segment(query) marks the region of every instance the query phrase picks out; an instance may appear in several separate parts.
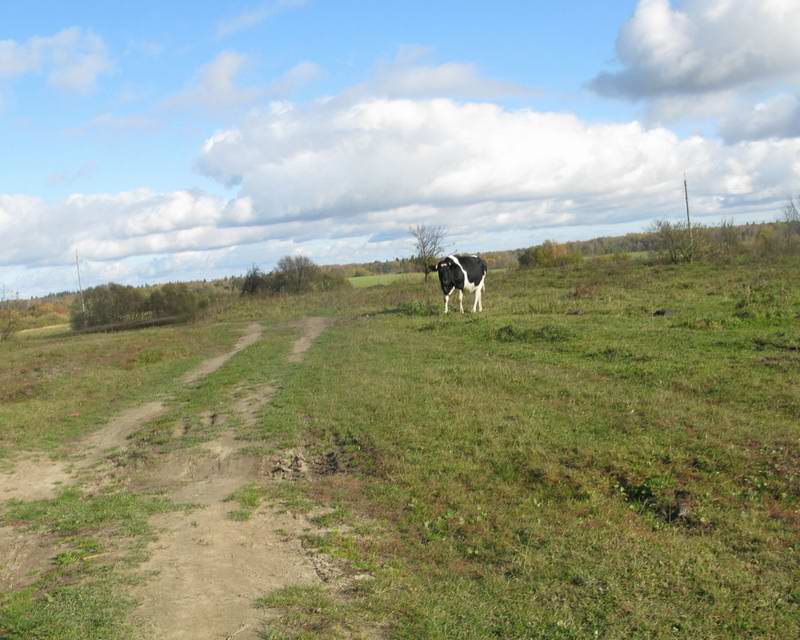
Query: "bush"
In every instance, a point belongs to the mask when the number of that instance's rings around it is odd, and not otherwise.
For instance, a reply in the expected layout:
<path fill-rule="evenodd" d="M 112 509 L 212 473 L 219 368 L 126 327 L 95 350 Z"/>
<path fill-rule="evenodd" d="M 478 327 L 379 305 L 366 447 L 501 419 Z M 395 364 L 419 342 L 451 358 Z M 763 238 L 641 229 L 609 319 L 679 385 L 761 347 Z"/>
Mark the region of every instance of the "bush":
<path fill-rule="evenodd" d="M 694 240 L 693 234 L 686 223 L 680 222 L 675 223 L 665 220 L 657 220 L 654 226 L 654 231 L 658 239 L 658 250 L 666 260 L 674 264 L 692 261 L 695 253 Z"/>
<path fill-rule="evenodd" d="M 77 330 L 126 324 L 151 320 L 174 319 L 186 320 L 194 318 L 198 312 L 208 306 L 208 299 L 182 283 L 163 285 L 148 292 L 134 287 L 111 283 L 87 289 L 83 295 L 83 304 L 80 297 L 75 298 L 70 307 L 70 324 L 73 330 Z"/>
<path fill-rule="evenodd" d="M 284 256 L 278 263 L 276 269 L 266 275 L 254 265 L 244 278 L 241 290 L 241 295 L 251 295 L 259 293 L 284 294 L 291 294 L 304 293 L 312 291 L 328 291 L 351 286 L 348 280 L 340 271 L 325 270 L 316 265 L 310 258 L 303 256 Z"/>
<path fill-rule="evenodd" d="M 251 295 L 268 290 L 267 275 L 262 272 L 259 268 L 254 265 L 247 273 L 244 278 L 241 287 L 241 295 Z"/>
<path fill-rule="evenodd" d="M 142 291 L 133 287 L 112 283 L 87 289 L 84 293 L 81 301 L 81 297 L 76 297 L 70 308 L 70 323 L 73 329 L 77 330 L 138 320 L 143 318 L 146 312 L 145 305 L 145 297 Z"/>
<path fill-rule="evenodd" d="M 541 245 L 530 247 L 524 251 L 518 258 L 519 265 L 524 268 L 535 266 L 547 267 L 560 266 L 582 262 L 583 257 L 581 253 L 572 250 L 566 245 L 547 240 Z"/>
<path fill-rule="evenodd" d="M 8 301 L 4 301 L 0 303 L 0 341 L 8 340 L 18 329 L 20 324 L 20 312 Z"/>
<path fill-rule="evenodd" d="M 184 283 L 169 283 L 153 291 L 148 298 L 146 306 L 154 318 L 163 318 L 172 317 L 191 318 L 195 317 L 199 310 L 208 305 L 208 300 L 200 296 L 198 292 L 192 290 Z"/>

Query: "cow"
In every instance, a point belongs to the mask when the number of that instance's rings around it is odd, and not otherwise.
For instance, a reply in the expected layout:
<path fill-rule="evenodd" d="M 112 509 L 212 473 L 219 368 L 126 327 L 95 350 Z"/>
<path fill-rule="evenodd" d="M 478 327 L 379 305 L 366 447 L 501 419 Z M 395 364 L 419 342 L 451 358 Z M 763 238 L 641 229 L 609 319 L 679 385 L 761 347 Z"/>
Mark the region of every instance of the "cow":
<path fill-rule="evenodd" d="M 448 313 L 449 297 L 456 288 L 459 293 L 459 304 L 461 313 L 464 313 L 463 302 L 463 293 L 465 289 L 470 292 L 474 292 L 473 312 L 482 311 L 482 294 L 485 288 L 485 280 L 488 269 L 486 263 L 479 257 L 475 255 L 449 255 L 434 266 L 430 266 L 430 271 L 437 271 L 444 297 L 445 308 L 444 313 Z"/>

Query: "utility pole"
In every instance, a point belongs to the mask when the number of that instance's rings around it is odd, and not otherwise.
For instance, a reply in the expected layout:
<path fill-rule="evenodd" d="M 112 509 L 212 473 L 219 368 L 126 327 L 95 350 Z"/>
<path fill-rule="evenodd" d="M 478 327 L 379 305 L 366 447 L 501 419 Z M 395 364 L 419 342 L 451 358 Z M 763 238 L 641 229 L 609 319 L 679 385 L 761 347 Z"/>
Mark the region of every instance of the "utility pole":
<path fill-rule="evenodd" d="M 686 175 L 684 171 L 684 186 L 685 198 L 687 221 L 687 226 L 689 237 L 689 261 L 691 262 L 693 258 L 694 246 L 693 239 L 693 235 L 690 217 L 690 213 L 688 195 L 688 189 Z"/>
<path fill-rule="evenodd" d="M 84 298 L 82 289 L 80 273 L 79 264 L 78 251 L 76 248 L 75 255 L 75 260 L 79 291 L 81 303 L 82 311 L 84 313 L 86 312 Z"/>

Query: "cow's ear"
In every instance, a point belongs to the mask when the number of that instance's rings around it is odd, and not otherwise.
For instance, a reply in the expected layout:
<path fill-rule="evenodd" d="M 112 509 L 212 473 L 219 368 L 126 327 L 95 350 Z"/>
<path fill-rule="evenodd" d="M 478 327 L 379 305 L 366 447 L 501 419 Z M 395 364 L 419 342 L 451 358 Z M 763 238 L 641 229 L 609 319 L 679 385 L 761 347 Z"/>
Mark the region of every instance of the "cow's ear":
<path fill-rule="evenodd" d="M 429 264 L 427 268 L 428 272 L 434 272 L 438 271 L 438 265 L 436 264 Z"/>

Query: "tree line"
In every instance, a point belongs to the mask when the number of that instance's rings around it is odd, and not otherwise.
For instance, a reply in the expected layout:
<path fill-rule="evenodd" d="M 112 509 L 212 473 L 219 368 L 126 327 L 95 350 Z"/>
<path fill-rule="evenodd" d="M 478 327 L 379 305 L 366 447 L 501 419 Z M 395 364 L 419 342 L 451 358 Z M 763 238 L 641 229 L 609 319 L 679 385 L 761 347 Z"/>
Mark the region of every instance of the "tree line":
<path fill-rule="evenodd" d="M 193 288 L 184 283 L 170 283 L 146 289 L 112 283 L 85 289 L 82 297 L 75 296 L 70 306 L 70 324 L 73 330 L 81 330 L 105 328 L 111 329 L 190 320 L 208 307 L 215 295 L 210 287 L 200 288 Z"/>

